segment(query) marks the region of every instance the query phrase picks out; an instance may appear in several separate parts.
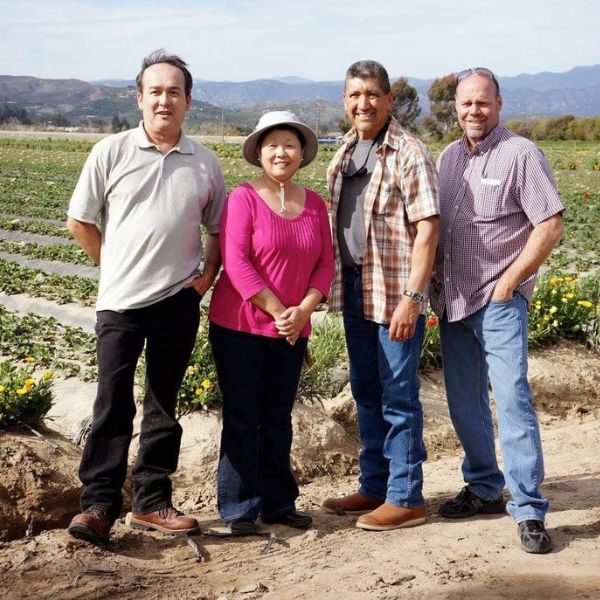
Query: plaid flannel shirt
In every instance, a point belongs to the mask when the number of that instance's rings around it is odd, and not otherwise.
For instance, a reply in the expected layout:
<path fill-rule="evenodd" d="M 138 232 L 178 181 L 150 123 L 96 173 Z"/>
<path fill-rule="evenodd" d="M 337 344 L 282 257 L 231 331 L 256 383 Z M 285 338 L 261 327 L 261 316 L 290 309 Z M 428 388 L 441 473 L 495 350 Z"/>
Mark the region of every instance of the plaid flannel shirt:
<path fill-rule="evenodd" d="M 392 116 L 381 147 L 377 151 L 378 159 L 366 191 L 364 206 L 365 229 L 367 238 L 362 268 L 364 318 L 387 325 L 402 297 L 410 271 L 411 254 L 417 229 L 415 223 L 423 219 L 439 214 L 436 169 L 427 149 L 417 138 L 402 129 Z M 327 173 L 329 195 L 331 201 L 333 238 L 336 261 L 334 281 L 329 299 L 329 309 L 333 311 L 343 310 L 343 298 L 342 264 L 337 237 L 337 213 L 343 182 L 342 171 L 347 169 L 354 145 L 359 137 L 354 128 L 344 136 L 344 142 L 332 160 Z"/>

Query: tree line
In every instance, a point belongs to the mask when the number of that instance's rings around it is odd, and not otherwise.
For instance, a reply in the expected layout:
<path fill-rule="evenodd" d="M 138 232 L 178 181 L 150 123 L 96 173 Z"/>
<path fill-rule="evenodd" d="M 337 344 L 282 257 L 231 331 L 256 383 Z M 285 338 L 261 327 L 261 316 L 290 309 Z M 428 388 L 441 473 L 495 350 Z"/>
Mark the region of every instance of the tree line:
<path fill-rule="evenodd" d="M 430 112 L 418 123 L 418 118 L 421 114 L 417 90 L 409 84 L 407 78 L 403 77 L 394 82 L 391 90 L 394 97 L 392 112 L 401 125 L 407 129 L 430 139 L 449 142 L 460 137 L 461 131 L 458 125 L 454 102 L 457 82 L 454 75 L 450 74 L 434 80 L 428 91 L 428 97 L 430 101 Z M 535 140 L 600 140 L 600 116 L 578 118 L 573 115 L 564 115 L 556 117 L 543 117 L 507 120 L 504 124 L 507 128 L 525 137 Z M 339 122 L 340 131 L 345 132 L 350 128 L 349 121 L 343 120 Z"/>

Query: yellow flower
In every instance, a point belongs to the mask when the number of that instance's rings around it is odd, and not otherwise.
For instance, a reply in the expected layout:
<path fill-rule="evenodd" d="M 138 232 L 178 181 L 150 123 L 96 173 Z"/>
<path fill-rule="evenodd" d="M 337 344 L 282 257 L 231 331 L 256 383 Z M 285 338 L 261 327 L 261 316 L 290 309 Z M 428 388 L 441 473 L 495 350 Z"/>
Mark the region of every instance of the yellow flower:
<path fill-rule="evenodd" d="M 41 377 L 45 380 L 51 379 L 53 376 L 53 371 L 49 370 L 47 370 L 43 372 Z"/>
<path fill-rule="evenodd" d="M 0 385 L 0 393 L 5 391 L 6 388 L 4 387 L 6 386 Z"/>
<path fill-rule="evenodd" d="M 31 363 L 35 362 L 35 358 L 30 356 L 29 356 L 25 358 L 25 362 L 30 363 Z"/>
<path fill-rule="evenodd" d="M 559 309 L 554 305 L 552 305 L 549 310 L 549 314 L 554 314 Z"/>
<path fill-rule="evenodd" d="M 567 298 L 563 296 L 561 299 L 561 300 L 563 303 L 567 303 L 568 301 L 568 299 Z"/>
<path fill-rule="evenodd" d="M 31 386 L 35 385 L 36 382 L 34 378 L 29 378 L 25 380 L 24 385 L 27 386 Z"/>
<path fill-rule="evenodd" d="M 565 298 L 571 299 L 575 298 L 574 297 L 573 293 L 568 293 L 564 295 L 567 297 Z"/>
<path fill-rule="evenodd" d="M 557 291 L 553 289 L 551 292 L 551 295 L 554 296 L 557 294 Z"/>
<path fill-rule="evenodd" d="M 212 386 L 212 384 L 209 379 L 205 379 L 202 381 L 202 385 L 205 391 L 211 388 Z"/>
<path fill-rule="evenodd" d="M 574 280 L 574 278 L 570 276 L 566 276 L 562 279 L 566 282 L 570 282 Z"/>
<path fill-rule="evenodd" d="M 554 276 L 552 277 L 551 277 L 549 281 L 550 285 L 557 285 L 557 284 L 562 282 L 564 280 L 560 277 Z"/>
<path fill-rule="evenodd" d="M 195 395 L 198 396 L 202 395 L 204 392 L 205 391 L 201 388 L 197 388 L 195 391 Z"/>
<path fill-rule="evenodd" d="M 28 390 L 27 390 L 23 388 L 18 388 L 16 391 L 16 392 L 18 395 L 22 395 L 26 394 Z"/>
<path fill-rule="evenodd" d="M 580 300 L 582 301 L 578 301 L 577 304 L 585 308 L 590 308 L 593 306 L 592 302 L 585 300 Z"/>
<path fill-rule="evenodd" d="M 188 366 L 186 370 L 187 373 L 192 374 L 196 371 L 195 370 L 194 366 Z"/>

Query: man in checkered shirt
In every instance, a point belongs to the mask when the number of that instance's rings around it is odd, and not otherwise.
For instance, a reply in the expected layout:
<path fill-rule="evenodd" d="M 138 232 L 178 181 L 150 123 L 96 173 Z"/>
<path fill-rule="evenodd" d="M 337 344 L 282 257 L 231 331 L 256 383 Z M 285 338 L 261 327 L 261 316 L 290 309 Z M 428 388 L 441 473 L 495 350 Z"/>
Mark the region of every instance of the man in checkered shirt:
<path fill-rule="evenodd" d="M 352 126 L 328 171 L 336 261 L 336 272 L 329 302 L 331 310 L 342 310 L 349 356 L 351 390 L 356 401 L 361 442 L 359 490 L 348 496 L 327 499 L 323 505 L 330 512 L 365 513 L 357 520 L 357 527 L 372 530 L 385 530 L 417 525 L 425 521 L 422 464 L 426 457 L 422 436 L 423 420 L 417 371 L 423 336 L 425 296 L 429 283 L 437 243 L 439 210 L 435 167 L 422 143 L 401 128 L 391 112 L 393 102 L 388 75 L 382 65 L 373 61 L 360 61 L 349 68 L 346 74 L 344 94 L 345 109 Z"/>
<path fill-rule="evenodd" d="M 432 289 L 432 306 L 439 316 L 446 389 L 452 420 L 465 452 L 462 471 L 466 487 L 454 498 L 440 507 L 441 516 L 452 519 L 507 511 L 515 520 L 523 549 L 531 553 L 546 553 L 552 549 L 552 541 L 543 524 L 549 503 L 539 492 L 544 473 L 540 434 L 527 377 L 527 304 L 532 294 L 537 271 L 559 240 L 563 229 L 561 214 L 564 208 L 558 196 L 550 167 L 544 155 L 532 142 L 512 133 L 498 123 L 502 100 L 497 79 L 487 68 L 463 70 L 457 77 L 456 104 L 458 120 L 465 135 L 445 149 L 438 161 L 440 189 L 440 240 Z M 504 460 L 504 474 L 499 469 L 495 452 L 493 424 L 488 397 L 488 379 L 494 392 L 500 444 Z M 505 507 L 502 492 L 506 483 L 512 497 Z"/>

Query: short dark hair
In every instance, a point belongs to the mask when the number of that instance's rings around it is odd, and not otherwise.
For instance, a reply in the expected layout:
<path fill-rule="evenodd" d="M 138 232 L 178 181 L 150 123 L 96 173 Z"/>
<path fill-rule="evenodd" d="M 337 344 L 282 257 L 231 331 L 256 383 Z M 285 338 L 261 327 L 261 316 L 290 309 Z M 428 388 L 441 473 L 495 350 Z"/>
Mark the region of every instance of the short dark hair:
<path fill-rule="evenodd" d="M 279 125 L 275 125 L 265 130 L 258 138 L 256 146 L 259 150 L 265 138 L 271 131 L 276 130 L 280 130 L 293 132 L 298 138 L 300 142 L 302 150 L 306 147 L 306 141 L 304 136 L 302 132 L 294 126 L 286 124 Z"/>
<path fill-rule="evenodd" d="M 384 67 L 378 62 L 371 60 L 363 60 L 353 63 L 347 70 L 345 80 L 345 88 L 349 79 L 355 78 L 366 79 L 376 79 L 382 91 L 386 94 L 391 93 L 391 87 L 388 73 Z"/>
<path fill-rule="evenodd" d="M 191 95 L 193 80 L 191 73 L 187 68 L 187 63 L 182 60 L 179 56 L 175 55 L 167 54 L 163 48 L 156 50 L 143 59 L 141 69 L 136 78 L 136 83 L 139 93 L 143 92 L 143 82 L 142 82 L 144 71 L 149 67 L 155 64 L 166 63 L 178 68 L 183 72 L 185 83 L 185 93 L 186 97 Z"/>

